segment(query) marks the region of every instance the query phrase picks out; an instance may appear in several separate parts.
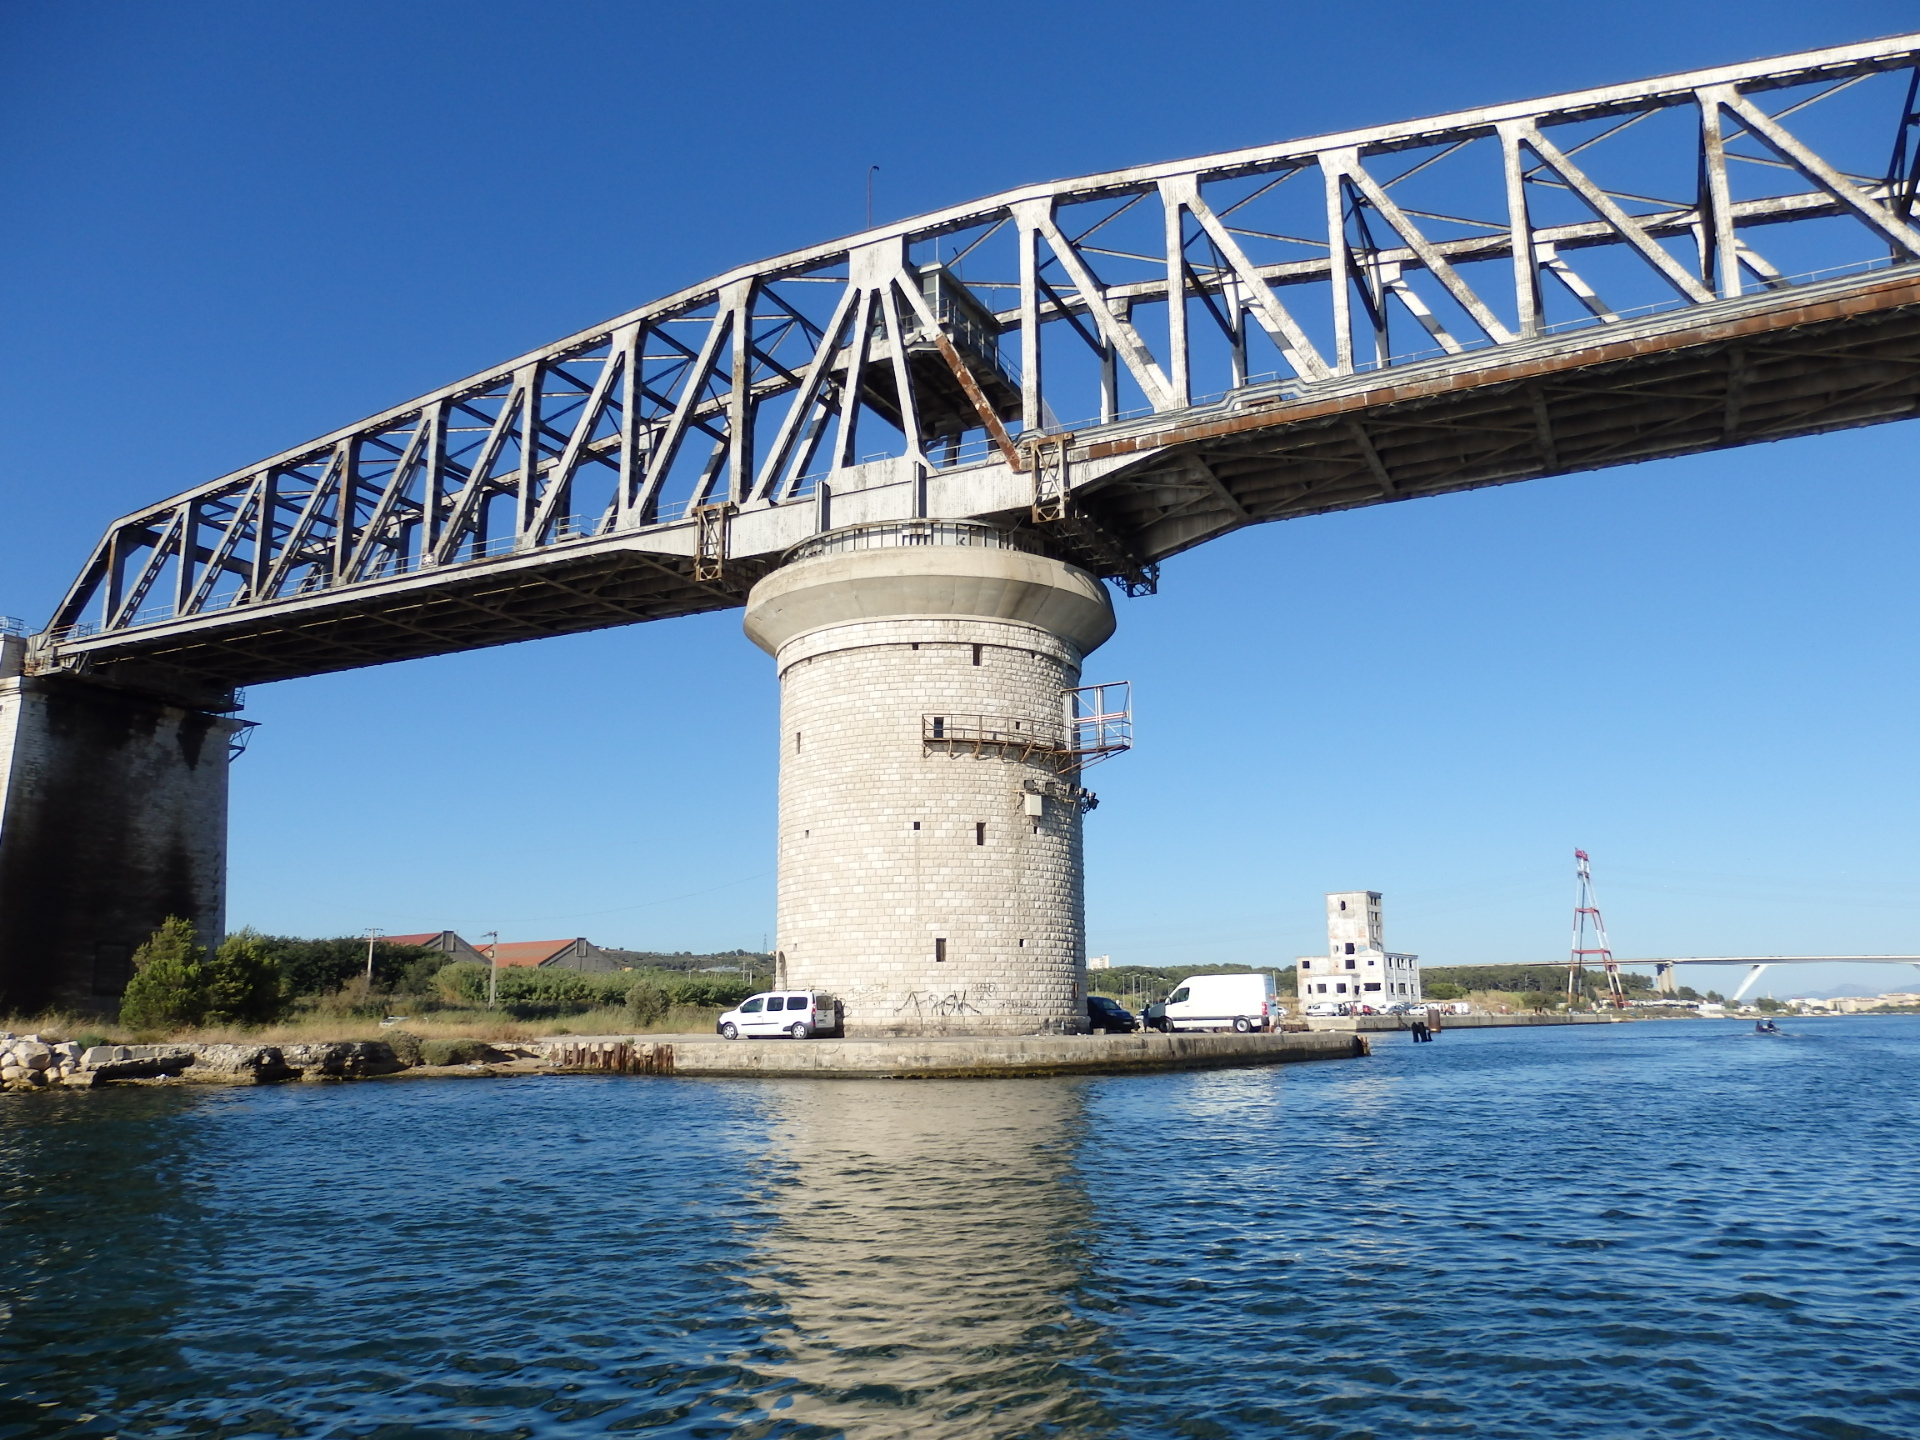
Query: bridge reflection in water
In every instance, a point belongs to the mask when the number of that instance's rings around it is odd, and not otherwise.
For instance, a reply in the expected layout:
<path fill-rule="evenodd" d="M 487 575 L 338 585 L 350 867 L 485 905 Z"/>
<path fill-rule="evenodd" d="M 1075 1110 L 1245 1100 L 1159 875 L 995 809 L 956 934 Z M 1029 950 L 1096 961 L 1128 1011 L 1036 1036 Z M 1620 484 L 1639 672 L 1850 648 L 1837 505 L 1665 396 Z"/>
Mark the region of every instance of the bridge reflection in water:
<path fill-rule="evenodd" d="M 1070 1081 L 891 1084 L 832 1082 L 785 1085 L 772 1096 L 774 1180 L 768 1206 L 780 1219 L 759 1242 L 760 1268 L 747 1280 L 774 1314 L 758 1364 L 768 1383 L 757 1389 L 781 1420 L 851 1437 L 1021 1435 L 1114 1432 L 1118 1419 L 1074 1378 L 1077 1368 L 1094 1366 L 1109 1343 L 1104 1329 L 1075 1310 L 1074 1293 L 1089 1278 L 1091 1205 L 1074 1172 L 1074 1150 L 1087 1125 L 1080 1086 Z"/>

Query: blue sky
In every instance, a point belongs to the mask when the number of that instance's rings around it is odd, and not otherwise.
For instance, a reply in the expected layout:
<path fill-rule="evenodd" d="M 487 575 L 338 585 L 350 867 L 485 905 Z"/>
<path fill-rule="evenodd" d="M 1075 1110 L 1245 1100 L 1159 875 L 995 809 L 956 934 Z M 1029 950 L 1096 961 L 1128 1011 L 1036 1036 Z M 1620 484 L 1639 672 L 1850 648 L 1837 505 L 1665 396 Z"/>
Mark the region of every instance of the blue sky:
<path fill-rule="evenodd" d="M 72 4 L 0 7 L 0 186 L 4 186 L 0 611 L 41 623 L 107 519 L 736 264 L 860 228 L 870 163 L 879 219 L 926 210 L 1021 183 L 1887 34 L 1912 26 L 1912 6 L 1884 3 L 1369 5 L 760 5 L 321 3 Z M 1320 946 L 1325 889 L 1383 890 L 1390 943 L 1442 964 L 1564 958 L 1575 845 L 1587 848 L 1621 954 L 1920 952 L 1916 814 L 1913 424 L 1263 527 L 1171 562 L 1158 597 L 1120 601 L 1121 629 L 1087 674 L 1134 681 L 1141 748 L 1092 775 L 1104 803 L 1088 822 L 1090 946 L 1126 963 L 1274 962 Z M 772 930 L 774 679 L 733 613 L 256 688 L 247 711 L 263 728 L 234 772 L 232 921 L 295 934 L 454 928 L 668 949 L 759 946 Z M 1774 993 L 1911 982 L 1877 970 L 1778 977 Z"/>

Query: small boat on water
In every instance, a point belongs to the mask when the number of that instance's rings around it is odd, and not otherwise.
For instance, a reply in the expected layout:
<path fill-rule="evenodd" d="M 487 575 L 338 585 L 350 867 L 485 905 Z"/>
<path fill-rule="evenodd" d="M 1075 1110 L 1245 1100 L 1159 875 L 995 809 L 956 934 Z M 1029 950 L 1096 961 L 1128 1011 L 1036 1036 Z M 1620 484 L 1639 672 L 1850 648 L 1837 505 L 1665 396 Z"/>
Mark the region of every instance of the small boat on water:
<path fill-rule="evenodd" d="M 1780 1035 L 1784 1033 L 1773 1020 L 1769 1019 L 1761 1022 L 1756 1022 L 1755 1029 L 1755 1034 L 1774 1035 Z"/>

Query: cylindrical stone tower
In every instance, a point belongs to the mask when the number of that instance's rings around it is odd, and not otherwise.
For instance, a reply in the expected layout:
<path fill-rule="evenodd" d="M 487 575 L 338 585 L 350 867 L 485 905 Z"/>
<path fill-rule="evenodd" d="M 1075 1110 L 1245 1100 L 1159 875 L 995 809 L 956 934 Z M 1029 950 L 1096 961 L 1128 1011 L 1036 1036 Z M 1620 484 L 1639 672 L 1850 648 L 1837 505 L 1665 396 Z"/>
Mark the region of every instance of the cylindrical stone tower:
<path fill-rule="evenodd" d="M 1021 549 L 993 527 L 967 522 L 918 521 L 832 531 L 802 545 L 749 595 L 747 635 L 776 658 L 782 685 L 777 969 L 782 987 L 826 989 L 843 1001 L 849 1035 L 1060 1033 L 1086 1029 L 1082 817 L 1062 694 L 1079 684 L 1081 659 L 1110 636 L 1116 623 L 1104 586 L 1077 568 Z"/>

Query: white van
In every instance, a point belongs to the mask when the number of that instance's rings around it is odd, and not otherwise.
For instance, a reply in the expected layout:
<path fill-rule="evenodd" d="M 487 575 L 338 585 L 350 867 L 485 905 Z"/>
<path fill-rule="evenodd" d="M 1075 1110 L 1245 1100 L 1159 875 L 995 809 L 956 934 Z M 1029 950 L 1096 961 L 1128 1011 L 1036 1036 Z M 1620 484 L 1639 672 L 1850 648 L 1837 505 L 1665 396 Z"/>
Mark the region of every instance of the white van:
<path fill-rule="evenodd" d="M 1239 1032 L 1262 1031 L 1276 1028 L 1283 1011 L 1276 998 L 1275 978 L 1270 972 L 1192 976 L 1182 981 L 1161 1006 L 1151 1007 L 1159 1014 L 1150 1016 L 1162 1031 L 1231 1029 Z"/>
<path fill-rule="evenodd" d="M 833 997 L 822 992 L 763 992 L 744 1001 L 737 1007 L 722 1014 L 716 1024 L 717 1032 L 726 1038 L 788 1036 L 795 1039 L 804 1039 L 825 1032 L 837 1032 L 841 1024 L 839 1004 Z"/>

